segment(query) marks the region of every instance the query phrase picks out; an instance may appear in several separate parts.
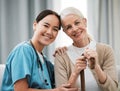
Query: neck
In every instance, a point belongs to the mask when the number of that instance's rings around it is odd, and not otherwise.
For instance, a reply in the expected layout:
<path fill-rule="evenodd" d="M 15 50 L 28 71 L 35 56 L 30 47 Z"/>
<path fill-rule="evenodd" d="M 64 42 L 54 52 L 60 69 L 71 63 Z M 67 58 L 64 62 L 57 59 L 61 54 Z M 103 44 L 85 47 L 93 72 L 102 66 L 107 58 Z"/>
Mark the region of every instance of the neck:
<path fill-rule="evenodd" d="M 29 40 L 31 41 L 32 45 L 35 49 L 37 51 L 40 53 L 42 53 L 42 51 L 44 47 L 39 44 L 39 42 L 38 42 L 33 39 Z"/>
<path fill-rule="evenodd" d="M 87 37 L 88 38 L 84 38 L 84 40 L 78 41 L 74 41 L 73 45 L 80 48 L 83 47 L 84 47 L 90 43 L 90 39 Z"/>

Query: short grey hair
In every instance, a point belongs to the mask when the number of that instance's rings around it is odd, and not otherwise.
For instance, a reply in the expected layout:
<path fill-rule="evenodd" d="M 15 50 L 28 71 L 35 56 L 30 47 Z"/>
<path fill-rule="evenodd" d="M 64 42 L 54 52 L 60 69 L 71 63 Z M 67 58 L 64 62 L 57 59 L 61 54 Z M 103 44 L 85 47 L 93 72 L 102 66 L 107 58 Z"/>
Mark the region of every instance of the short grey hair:
<path fill-rule="evenodd" d="M 62 19 L 63 18 L 68 15 L 70 14 L 74 14 L 75 15 L 80 16 L 80 18 L 84 18 L 84 17 L 80 10 L 77 9 L 73 7 L 67 7 L 69 8 L 65 8 L 64 11 L 63 9 L 60 15 Z"/>

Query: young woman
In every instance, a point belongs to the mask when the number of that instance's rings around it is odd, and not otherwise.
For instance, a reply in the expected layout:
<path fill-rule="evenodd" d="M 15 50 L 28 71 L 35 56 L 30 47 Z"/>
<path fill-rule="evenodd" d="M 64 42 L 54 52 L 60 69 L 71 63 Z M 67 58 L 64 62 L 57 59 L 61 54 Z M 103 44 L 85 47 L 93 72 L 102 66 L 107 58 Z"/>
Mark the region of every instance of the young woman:
<path fill-rule="evenodd" d="M 55 59 L 55 78 L 57 86 L 59 86 L 64 83 L 70 83 L 71 85 L 71 87 L 80 87 L 81 82 L 79 77 L 81 77 L 79 75 L 82 70 L 84 70 L 85 74 L 85 83 L 86 91 L 117 91 L 118 81 L 116 73 L 115 61 L 112 48 L 108 45 L 102 43 L 98 43 L 93 40 L 89 35 L 87 32 L 87 20 L 78 9 L 71 7 L 64 9 L 61 13 L 61 18 L 63 30 L 73 41 L 73 42 L 69 47 L 68 45 L 67 50 L 64 48 L 60 48 L 56 50 Z"/>
<path fill-rule="evenodd" d="M 56 12 L 49 10 L 44 10 L 38 15 L 34 23 L 33 22 L 33 27 L 34 33 L 32 39 L 29 40 L 31 41 L 26 41 L 19 44 L 12 50 L 8 57 L 4 74 L 1 91 L 67 91 L 77 91 L 77 88 L 68 88 L 71 86 L 68 84 L 64 84 L 61 86 L 57 88 L 53 88 L 55 87 L 54 78 L 54 69 L 52 64 L 43 53 L 42 51 L 44 47 L 48 45 L 54 41 L 59 31 L 61 26 L 60 17 Z"/>

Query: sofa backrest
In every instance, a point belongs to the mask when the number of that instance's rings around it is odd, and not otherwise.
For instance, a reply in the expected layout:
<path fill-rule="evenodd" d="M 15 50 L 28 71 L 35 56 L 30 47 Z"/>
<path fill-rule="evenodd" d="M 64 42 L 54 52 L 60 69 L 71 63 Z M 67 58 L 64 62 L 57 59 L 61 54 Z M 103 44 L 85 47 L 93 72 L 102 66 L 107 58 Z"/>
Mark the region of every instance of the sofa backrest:
<path fill-rule="evenodd" d="M 0 64 L 0 87 L 1 89 L 1 85 L 4 72 L 5 66 L 5 64 Z"/>

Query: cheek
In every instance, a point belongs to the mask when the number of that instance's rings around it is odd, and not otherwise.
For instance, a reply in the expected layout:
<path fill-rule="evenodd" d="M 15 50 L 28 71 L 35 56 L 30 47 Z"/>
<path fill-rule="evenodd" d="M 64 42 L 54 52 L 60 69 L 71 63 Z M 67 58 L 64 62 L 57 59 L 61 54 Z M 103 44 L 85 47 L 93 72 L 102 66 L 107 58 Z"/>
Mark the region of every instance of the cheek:
<path fill-rule="evenodd" d="M 53 32 L 54 37 L 56 38 L 58 34 L 58 31 L 54 31 L 56 32 Z"/>
<path fill-rule="evenodd" d="M 73 36 L 71 35 L 73 34 L 69 31 L 64 33 L 70 37 Z"/>

